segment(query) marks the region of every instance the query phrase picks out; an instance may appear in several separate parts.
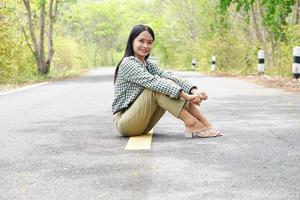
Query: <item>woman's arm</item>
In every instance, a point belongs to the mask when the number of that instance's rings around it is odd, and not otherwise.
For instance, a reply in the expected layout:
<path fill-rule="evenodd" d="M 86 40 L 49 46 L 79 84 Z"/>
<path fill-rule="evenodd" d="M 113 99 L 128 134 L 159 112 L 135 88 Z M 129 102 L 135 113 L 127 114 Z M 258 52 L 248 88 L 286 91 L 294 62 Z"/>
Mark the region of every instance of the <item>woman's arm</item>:
<path fill-rule="evenodd" d="M 162 70 L 155 64 L 153 63 L 149 63 L 152 65 L 152 69 L 154 70 L 157 75 L 163 78 L 169 79 L 173 81 L 181 87 L 186 93 L 190 93 L 193 88 L 197 88 L 196 86 L 192 85 L 187 81 L 175 75 L 171 72 Z"/>
<path fill-rule="evenodd" d="M 201 100 L 206 100 L 208 97 L 206 93 L 202 91 L 200 91 L 197 87 L 190 84 L 186 81 L 176 76 L 171 72 L 163 71 L 165 70 L 160 70 L 158 66 L 152 63 L 151 62 L 154 71 L 161 77 L 163 77 L 172 80 L 177 83 L 180 87 L 182 87 L 184 92 L 181 92 L 180 95 L 183 99 L 184 98 L 189 101 L 188 98 L 192 98 L 194 100 L 190 100 L 190 103 L 197 104 L 197 105 L 201 103 L 203 101 Z M 190 93 L 190 97 L 189 95 Z"/>
<path fill-rule="evenodd" d="M 167 95 L 171 98 L 179 98 L 179 94 L 182 89 L 180 86 L 174 85 L 172 84 L 168 81 L 158 76 L 155 76 L 149 73 L 140 63 L 136 61 L 134 57 L 128 57 L 124 58 L 120 66 L 119 71 L 119 75 L 123 77 L 127 81 L 135 83 L 144 87 Z"/>

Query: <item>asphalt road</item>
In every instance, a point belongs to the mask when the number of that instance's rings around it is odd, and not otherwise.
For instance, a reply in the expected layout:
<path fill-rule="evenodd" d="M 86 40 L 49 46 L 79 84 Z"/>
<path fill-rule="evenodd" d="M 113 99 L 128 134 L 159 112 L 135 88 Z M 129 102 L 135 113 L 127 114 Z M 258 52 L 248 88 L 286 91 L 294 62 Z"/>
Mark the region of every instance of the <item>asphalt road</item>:
<path fill-rule="evenodd" d="M 200 106 L 202 110 L 216 127 L 226 133 L 223 137 L 203 139 L 199 138 L 184 139 L 184 123 L 168 114 L 155 126 L 151 150 L 128 151 L 124 149 L 129 138 L 120 137 L 112 123 L 111 102 L 113 97 L 112 68 L 100 68 L 80 78 L 52 83 L 0 96 L 0 200 L 65 200 L 69 199 L 88 200 L 101 199 L 160 200 L 169 199 L 192 200 L 207 199 L 233 200 L 252 200 L 256 199 L 267 200 L 300 200 L 300 95 L 267 88 L 240 80 L 204 76 L 198 73 L 182 72 L 178 74 L 208 92 L 209 99 Z"/>

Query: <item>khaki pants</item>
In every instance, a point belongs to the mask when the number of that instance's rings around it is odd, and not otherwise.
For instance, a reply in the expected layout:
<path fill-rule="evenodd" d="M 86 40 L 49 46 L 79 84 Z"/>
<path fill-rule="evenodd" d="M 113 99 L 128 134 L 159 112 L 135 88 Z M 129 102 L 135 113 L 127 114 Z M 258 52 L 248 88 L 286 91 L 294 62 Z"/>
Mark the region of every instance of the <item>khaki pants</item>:
<path fill-rule="evenodd" d="M 146 134 L 151 130 L 164 114 L 166 110 L 174 116 L 178 118 L 181 110 L 184 106 L 187 110 L 190 104 L 186 100 L 180 99 L 172 99 L 163 94 L 153 91 L 149 89 L 145 89 L 134 102 L 126 111 L 114 114 L 114 122 L 117 128 L 121 135 L 126 136 L 134 136 Z"/>

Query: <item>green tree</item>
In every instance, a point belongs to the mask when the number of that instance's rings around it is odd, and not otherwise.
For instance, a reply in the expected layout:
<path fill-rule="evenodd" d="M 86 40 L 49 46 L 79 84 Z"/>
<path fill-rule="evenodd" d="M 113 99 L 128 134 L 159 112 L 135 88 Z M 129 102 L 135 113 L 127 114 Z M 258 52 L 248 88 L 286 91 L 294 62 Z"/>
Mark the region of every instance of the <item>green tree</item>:
<path fill-rule="evenodd" d="M 25 80 L 32 79 L 34 75 L 34 69 L 31 65 L 35 62 L 31 58 L 30 52 L 28 50 L 24 37 L 20 28 L 22 21 L 18 21 L 19 9 L 21 4 L 15 1 L 11 0 L 2 0 L 0 3 L 0 84 L 6 84 L 8 83 L 15 84 L 24 82 Z"/>
<path fill-rule="evenodd" d="M 292 7 L 296 4 L 294 0 L 277 0 L 273 1 L 263 0 L 220 0 L 220 8 L 223 14 L 225 13 L 231 4 L 236 4 L 237 11 L 243 11 L 247 12 L 251 11 L 253 19 L 256 29 L 256 34 L 257 36 L 263 44 L 266 55 L 269 56 L 266 34 L 268 33 L 271 46 L 271 60 L 270 64 L 274 66 L 275 58 L 275 50 L 277 45 L 277 64 L 280 65 L 281 57 L 281 44 L 283 40 L 287 40 L 286 36 L 285 31 L 288 25 L 287 20 L 289 16 L 293 11 Z M 257 11 L 257 10 L 259 10 L 259 16 Z M 259 28 L 260 25 L 263 28 Z M 263 32 L 260 30 L 263 29 Z"/>
<path fill-rule="evenodd" d="M 32 6 L 29 0 L 23 0 L 23 3 L 26 9 L 27 18 L 28 22 L 28 29 L 30 34 L 31 42 L 27 41 L 31 51 L 34 56 L 39 72 L 46 75 L 49 71 L 51 64 L 54 51 L 53 46 L 53 29 L 54 23 L 56 19 L 58 8 L 59 0 L 49 0 L 48 9 L 48 34 L 47 32 L 48 40 L 48 54 L 46 58 L 45 53 L 45 35 L 46 17 L 47 19 L 46 12 L 46 8 L 47 0 L 39 0 L 35 1 L 33 5 L 36 7 L 39 12 L 39 25 L 34 24 L 34 19 Z M 37 37 L 35 30 L 39 30 L 39 37 Z"/>

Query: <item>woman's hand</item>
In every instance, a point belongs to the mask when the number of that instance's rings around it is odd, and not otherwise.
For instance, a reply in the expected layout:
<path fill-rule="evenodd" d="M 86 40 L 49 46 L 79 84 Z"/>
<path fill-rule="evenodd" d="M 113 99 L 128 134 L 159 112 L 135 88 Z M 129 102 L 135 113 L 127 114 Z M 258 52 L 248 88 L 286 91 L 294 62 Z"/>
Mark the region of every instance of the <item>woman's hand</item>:
<path fill-rule="evenodd" d="M 199 105 L 202 101 L 202 100 L 199 96 L 198 94 L 188 94 L 183 91 L 181 91 L 180 96 L 181 97 L 185 99 L 190 103 L 197 105 Z"/>
<path fill-rule="evenodd" d="M 195 88 L 191 90 L 191 93 L 194 95 L 198 95 L 200 99 L 201 97 L 201 100 L 207 100 L 208 97 L 206 93 Z"/>

